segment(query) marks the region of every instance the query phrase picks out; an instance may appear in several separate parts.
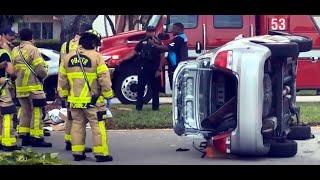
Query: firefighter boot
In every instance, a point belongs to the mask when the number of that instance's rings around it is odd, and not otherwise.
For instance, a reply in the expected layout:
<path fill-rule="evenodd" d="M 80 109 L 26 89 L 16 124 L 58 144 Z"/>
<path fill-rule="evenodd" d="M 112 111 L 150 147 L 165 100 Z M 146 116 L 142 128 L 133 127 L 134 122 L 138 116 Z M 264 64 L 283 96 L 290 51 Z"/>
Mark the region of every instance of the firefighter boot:
<path fill-rule="evenodd" d="M 82 155 L 78 154 L 73 154 L 74 160 L 75 161 L 81 161 L 86 159 L 86 156 L 84 152 Z"/>
<path fill-rule="evenodd" d="M 36 138 L 32 137 L 31 139 L 30 137 L 31 146 L 34 147 L 52 147 L 52 143 L 45 142 L 43 138 Z"/>
<path fill-rule="evenodd" d="M 15 145 L 16 146 L 3 146 L 3 151 L 7 151 L 11 152 L 16 150 L 20 150 L 23 149 L 19 146 Z"/>
<path fill-rule="evenodd" d="M 67 151 L 71 151 L 72 146 L 71 143 L 72 142 L 64 142 L 66 143 L 65 150 Z M 85 152 L 89 152 L 87 153 L 92 152 L 92 148 L 86 147 L 85 150 Z"/>
<path fill-rule="evenodd" d="M 96 162 L 104 162 L 113 161 L 113 157 L 109 155 L 105 156 L 97 155 L 94 157 L 96 158 Z"/>
<path fill-rule="evenodd" d="M 22 140 L 22 146 L 30 146 L 30 136 L 28 135 L 20 135 L 20 137 Z"/>

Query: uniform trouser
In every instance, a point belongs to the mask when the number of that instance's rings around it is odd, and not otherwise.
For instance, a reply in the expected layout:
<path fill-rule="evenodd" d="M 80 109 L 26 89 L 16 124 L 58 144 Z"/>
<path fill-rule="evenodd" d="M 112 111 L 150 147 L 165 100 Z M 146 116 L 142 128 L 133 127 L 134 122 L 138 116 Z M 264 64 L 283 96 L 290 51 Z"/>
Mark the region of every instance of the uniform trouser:
<path fill-rule="evenodd" d="M 136 109 L 141 110 L 143 106 L 143 99 L 145 88 L 146 84 L 150 85 L 152 94 L 152 109 L 156 110 L 159 109 L 159 89 L 160 79 L 159 77 L 155 77 L 156 71 L 149 70 L 145 69 L 142 69 L 138 74 L 138 87 L 137 89 L 138 93 L 136 105 Z"/>
<path fill-rule="evenodd" d="M 1 110 L 0 117 L 0 135 L 1 145 L 9 147 L 11 146 L 15 146 L 16 145 L 16 141 L 15 132 L 13 126 L 13 116 L 16 112 L 16 107 L 13 101 L 12 102 L 12 97 L 9 89 L 8 86 L 4 88 L 0 98 L 0 112 Z"/>
<path fill-rule="evenodd" d="M 20 119 L 18 131 L 20 135 L 26 135 L 30 133 L 30 136 L 36 138 L 43 138 L 43 134 L 44 134 L 43 130 L 42 115 L 42 111 L 43 111 L 42 107 L 44 107 L 46 102 L 45 100 L 45 96 L 44 92 L 40 91 L 39 92 L 35 92 L 31 93 L 28 97 L 18 98 L 19 102 L 21 105 L 21 109 L 19 117 Z"/>
<path fill-rule="evenodd" d="M 67 108 L 67 118 L 65 122 L 65 133 L 64 138 L 65 142 L 71 143 L 71 129 L 72 125 L 71 116 L 71 112 L 69 107 L 65 101 L 64 100 L 60 100 L 62 101 L 62 108 Z"/>
<path fill-rule="evenodd" d="M 83 154 L 85 150 L 86 127 L 86 125 L 89 121 L 92 133 L 93 147 L 93 153 L 96 155 L 100 155 L 105 156 L 109 155 L 108 138 L 105 124 L 106 122 L 106 109 L 105 105 L 100 106 L 91 108 L 83 109 L 78 109 L 70 108 L 71 112 L 72 120 L 71 134 L 72 154 Z"/>
<path fill-rule="evenodd" d="M 173 76 L 175 69 L 176 68 L 169 65 L 168 70 L 168 74 L 170 86 L 170 87 L 172 91 L 173 85 Z"/>

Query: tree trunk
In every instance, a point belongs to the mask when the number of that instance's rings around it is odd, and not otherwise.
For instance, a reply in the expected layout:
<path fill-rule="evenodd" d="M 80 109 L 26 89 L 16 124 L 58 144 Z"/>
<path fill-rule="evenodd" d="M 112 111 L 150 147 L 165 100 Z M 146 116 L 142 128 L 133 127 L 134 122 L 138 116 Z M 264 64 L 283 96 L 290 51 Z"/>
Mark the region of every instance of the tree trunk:
<path fill-rule="evenodd" d="M 60 38 L 61 42 L 64 42 L 71 39 L 75 36 L 75 32 L 80 29 L 81 25 L 84 24 L 88 24 L 92 25 L 93 21 L 96 19 L 97 15 L 64 15 L 63 17 L 62 15 L 61 27 L 61 31 Z"/>

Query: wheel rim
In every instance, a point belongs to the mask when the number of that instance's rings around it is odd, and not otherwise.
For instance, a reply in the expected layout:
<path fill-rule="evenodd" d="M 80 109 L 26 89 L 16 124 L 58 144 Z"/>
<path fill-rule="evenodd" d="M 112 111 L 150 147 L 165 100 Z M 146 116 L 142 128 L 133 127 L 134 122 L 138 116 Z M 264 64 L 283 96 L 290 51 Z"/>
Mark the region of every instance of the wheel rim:
<path fill-rule="evenodd" d="M 132 75 L 125 78 L 122 83 L 121 90 L 122 95 L 128 100 L 132 102 L 135 102 L 137 98 L 137 94 L 138 76 L 136 75 Z M 144 95 L 144 97 L 147 93 L 148 89 L 147 85 L 145 88 Z"/>

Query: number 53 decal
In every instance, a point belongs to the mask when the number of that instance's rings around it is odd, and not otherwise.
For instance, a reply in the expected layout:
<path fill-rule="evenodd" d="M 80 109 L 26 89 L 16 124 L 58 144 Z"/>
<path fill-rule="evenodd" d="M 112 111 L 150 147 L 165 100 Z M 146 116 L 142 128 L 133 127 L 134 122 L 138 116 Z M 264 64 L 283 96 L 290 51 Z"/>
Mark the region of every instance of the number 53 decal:
<path fill-rule="evenodd" d="M 287 18 L 270 18 L 269 21 L 269 29 L 272 30 L 287 30 L 288 28 L 288 22 Z"/>

